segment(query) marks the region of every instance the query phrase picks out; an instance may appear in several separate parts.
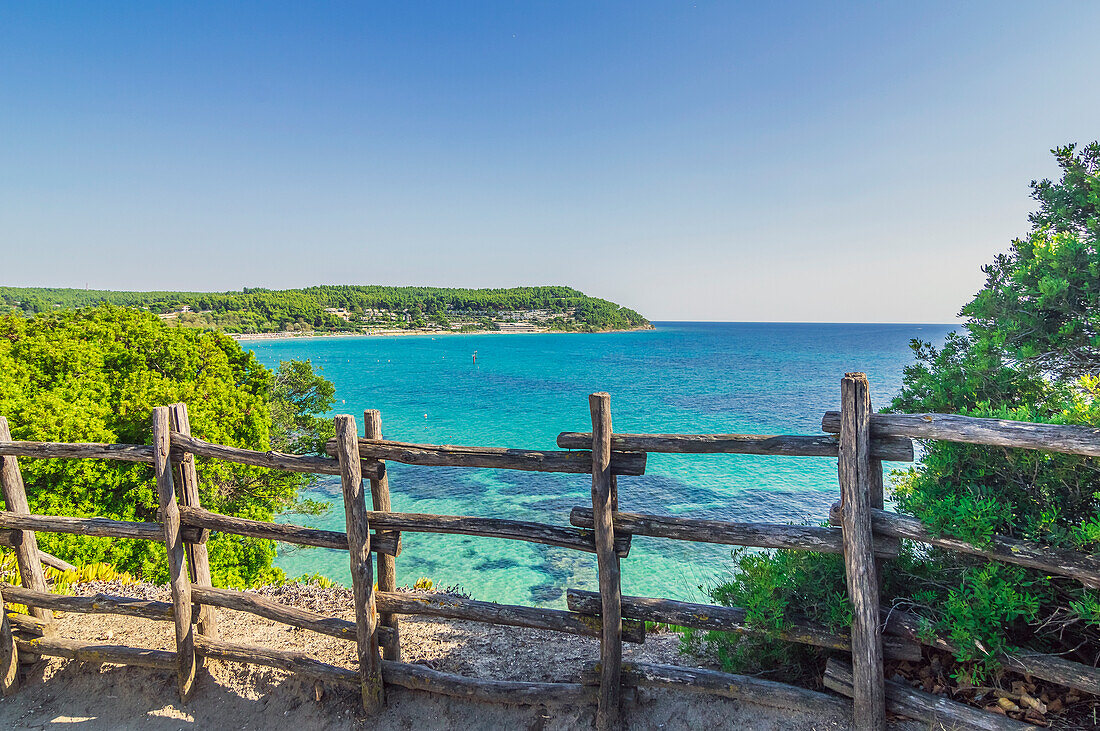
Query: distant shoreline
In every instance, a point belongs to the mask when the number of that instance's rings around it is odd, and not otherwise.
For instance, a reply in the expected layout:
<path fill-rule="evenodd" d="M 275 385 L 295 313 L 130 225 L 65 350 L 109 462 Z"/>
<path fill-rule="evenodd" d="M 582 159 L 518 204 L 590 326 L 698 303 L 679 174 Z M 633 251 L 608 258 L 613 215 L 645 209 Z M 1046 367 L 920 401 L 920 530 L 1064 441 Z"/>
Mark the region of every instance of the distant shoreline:
<path fill-rule="evenodd" d="M 654 325 L 646 327 L 589 331 L 562 331 L 558 330 L 518 331 L 482 330 L 460 332 L 450 331 L 388 330 L 377 332 L 320 332 L 312 331 L 292 333 L 284 332 L 247 334 L 225 333 L 230 337 L 239 342 L 298 339 L 307 338 L 370 338 L 428 336 L 434 337 L 439 336 L 494 335 L 539 335 L 556 334 L 575 335 L 621 333 L 654 330 Z"/>

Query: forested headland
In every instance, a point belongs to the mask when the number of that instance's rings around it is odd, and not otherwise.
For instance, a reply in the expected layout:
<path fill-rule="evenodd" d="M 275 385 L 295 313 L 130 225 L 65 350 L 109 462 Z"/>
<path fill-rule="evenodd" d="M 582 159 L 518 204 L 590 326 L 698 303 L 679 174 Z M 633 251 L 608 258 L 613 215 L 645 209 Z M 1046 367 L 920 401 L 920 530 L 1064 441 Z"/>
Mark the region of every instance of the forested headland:
<path fill-rule="evenodd" d="M 504 330 L 519 324 L 538 330 L 587 332 L 649 328 L 649 321 L 635 311 L 564 286 L 521 287 L 502 289 L 478 289 L 352 285 L 324 285 L 300 289 L 280 290 L 254 288 L 218 293 L 153 291 L 149 292 L 20 287 L 0 287 L 0 312 L 28 315 L 107 304 L 142 309 L 179 325 L 242 334 L 292 332 L 359 332 L 382 329 L 462 331 Z"/>

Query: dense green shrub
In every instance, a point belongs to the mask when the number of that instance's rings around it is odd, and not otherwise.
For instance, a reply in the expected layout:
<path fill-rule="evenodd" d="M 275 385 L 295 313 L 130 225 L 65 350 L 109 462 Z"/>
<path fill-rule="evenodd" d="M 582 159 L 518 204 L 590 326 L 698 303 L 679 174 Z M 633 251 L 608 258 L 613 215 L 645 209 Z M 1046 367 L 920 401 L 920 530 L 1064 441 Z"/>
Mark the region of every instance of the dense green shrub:
<path fill-rule="evenodd" d="M 308 363 L 284 363 L 277 377 L 226 335 L 166 325 L 152 314 L 107 305 L 85 310 L 0 318 L 0 413 L 8 418 L 14 439 L 36 441 L 150 443 L 152 407 L 185 401 L 193 433 L 212 442 L 263 450 L 271 448 L 273 435 L 280 447 L 309 448 L 325 436 L 314 416 L 332 405 L 332 385 L 313 373 Z M 36 513 L 155 521 L 158 503 L 151 465 L 100 460 L 25 460 L 20 460 L 31 508 Z M 198 468 L 202 504 L 214 511 L 266 520 L 295 501 L 302 475 L 199 459 Z M 103 562 L 155 581 L 166 579 L 165 548 L 158 543 L 42 533 L 38 542 L 46 550 L 76 564 Z M 279 578 L 271 542 L 214 533 L 208 545 L 215 583 L 238 586 Z"/>
<path fill-rule="evenodd" d="M 1044 423 L 1100 426 L 1100 144 L 1094 143 L 1078 151 L 1073 145 L 1053 150 L 1062 171 L 1061 180 L 1031 183 L 1039 209 L 1031 216 L 1032 230 L 986 268 L 987 284 L 960 313 L 967 319 L 961 332 L 951 334 L 941 349 L 914 340 L 915 362 L 904 371 L 903 389 L 890 408 L 900 412 L 942 412 Z M 949 552 L 907 545 L 901 558 L 885 563 L 883 599 L 923 616 L 930 631 L 941 633 L 958 647 L 959 671 L 976 679 L 998 670 L 998 654 L 1022 648 L 1057 653 L 1093 665 L 1100 645 L 1100 594 L 1071 580 Z M 1100 551 L 1100 464 L 1093 458 L 943 442 L 927 442 L 920 466 L 892 476 L 898 510 L 917 516 L 933 531 L 954 535 L 981 546 L 996 533 L 1095 554 Z M 820 622 L 836 619 L 822 579 L 836 559 L 817 555 L 795 560 L 783 551 L 740 563 L 741 577 L 711 593 L 740 603 L 772 629 L 779 621 L 774 615 L 791 607 Z M 767 656 L 752 648 L 725 654 L 747 669 Z M 831 582 L 830 587 L 844 585 L 842 572 Z M 776 597 L 798 596 L 797 602 Z"/>

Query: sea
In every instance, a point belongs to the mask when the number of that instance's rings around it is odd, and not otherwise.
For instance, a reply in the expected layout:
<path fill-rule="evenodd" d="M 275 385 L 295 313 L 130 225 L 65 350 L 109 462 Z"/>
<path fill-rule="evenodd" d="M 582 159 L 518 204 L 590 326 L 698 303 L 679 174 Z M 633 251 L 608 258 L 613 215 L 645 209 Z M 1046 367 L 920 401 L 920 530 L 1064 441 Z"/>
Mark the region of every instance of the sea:
<path fill-rule="evenodd" d="M 848 371 L 867 373 L 875 409 L 885 407 L 900 389 L 904 368 L 913 363 L 910 341 L 917 339 L 940 345 L 954 325 L 661 322 L 652 330 L 598 334 L 519 334 L 329 337 L 242 341 L 263 363 L 274 368 L 280 360 L 307 359 L 336 386 L 335 412 L 354 415 L 362 433 L 364 408 L 381 410 L 384 438 L 406 442 L 553 449 L 559 431 L 590 431 L 589 393 L 609 391 L 614 431 L 632 433 L 820 434 L 822 413 L 838 408 L 841 377 Z M 838 495 L 836 458 L 650 454 L 644 476 L 618 478 L 621 511 L 739 521 L 821 524 Z M 565 588 L 597 589 L 595 555 L 527 542 L 439 534 L 405 533 L 396 566 L 399 586 L 425 578 L 436 586 L 457 587 L 475 599 L 539 606 L 563 607 Z M 466 468 L 418 467 L 389 462 L 388 473 L 394 511 L 508 518 L 568 526 L 571 508 L 590 505 L 590 476 Z M 698 600 L 735 570 L 731 547 L 635 536 L 628 557 L 621 561 L 623 590 L 628 594 Z M 350 574 L 347 552 L 280 545 L 276 562 L 290 577 L 319 574 L 348 586 Z M 321 514 L 284 513 L 279 521 L 342 531 L 345 521 L 339 478 L 323 476 L 300 496 L 329 504 Z M 887 463 L 888 472 L 909 466 Z"/>

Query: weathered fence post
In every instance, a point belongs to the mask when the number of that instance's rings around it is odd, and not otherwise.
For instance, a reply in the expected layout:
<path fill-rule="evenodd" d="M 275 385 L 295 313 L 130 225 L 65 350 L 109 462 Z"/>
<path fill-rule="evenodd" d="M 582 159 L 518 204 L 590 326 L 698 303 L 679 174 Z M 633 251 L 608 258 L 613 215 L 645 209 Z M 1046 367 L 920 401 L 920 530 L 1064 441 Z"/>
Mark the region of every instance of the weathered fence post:
<path fill-rule="evenodd" d="M 18 653 L 15 643 L 11 625 L 8 619 L 3 596 L 0 592 L 0 691 L 6 696 L 14 692 L 18 686 Z"/>
<path fill-rule="evenodd" d="M 841 493 L 841 508 L 844 556 L 848 590 L 853 611 L 851 634 L 853 670 L 854 725 L 860 729 L 885 729 L 885 693 L 879 601 L 879 579 L 875 561 L 871 523 L 871 509 L 875 484 L 871 471 L 869 418 L 871 412 L 868 380 L 864 373 L 849 373 L 842 379 L 841 398 L 841 421 L 838 468 Z M 881 465 L 879 465 L 879 482 L 881 486 Z"/>
<path fill-rule="evenodd" d="M 374 574 L 370 552 L 370 538 L 358 445 L 358 437 L 354 417 L 347 415 L 336 415 L 335 420 L 335 432 L 337 451 L 340 467 L 346 518 L 346 529 L 350 556 L 351 574 L 356 616 L 357 647 L 360 670 L 361 693 L 364 708 L 368 713 L 378 709 L 385 703 L 377 634 L 378 617 L 373 587 Z"/>
<path fill-rule="evenodd" d="M 621 728 L 621 673 L 622 651 L 621 593 L 619 560 L 614 549 L 614 532 L 612 514 L 617 499 L 614 488 L 614 478 L 611 473 L 611 445 L 612 427 L 609 393 L 600 392 L 590 395 L 589 400 L 592 425 L 592 499 L 596 550 L 601 601 L 601 666 L 596 725 L 598 731 Z"/>
<path fill-rule="evenodd" d="M 153 409 L 153 450 L 155 474 L 168 561 L 176 640 L 176 650 L 179 692 L 182 701 L 186 702 L 191 695 L 196 669 L 196 661 L 192 621 L 191 586 L 187 572 L 185 547 L 182 540 L 180 516 L 176 499 L 170 456 L 171 415 L 168 407 L 162 406 Z"/>
<path fill-rule="evenodd" d="M 175 475 L 179 482 L 179 498 L 183 505 L 201 509 L 198 482 L 193 453 L 184 452 L 179 462 L 175 464 Z M 201 586 L 212 586 L 208 552 L 205 542 L 195 544 L 185 543 L 186 552 L 194 583 Z M 200 635 L 214 638 L 218 637 L 216 612 L 213 606 L 201 605 L 198 610 L 198 631 Z M 188 436 L 191 434 L 186 404 L 178 403 L 170 407 L 172 430 Z M 209 537 L 209 530 L 203 530 L 203 539 Z"/>
<path fill-rule="evenodd" d="M 396 592 L 396 569 L 394 556 L 377 553 L 377 584 L 380 592 Z M 375 511 L 391 512 L 391 502 L 387 475 L 383 467 L 381 477 L 370 479 L 373 507 Z M 383 647 L 383 657 L 387 660 L 400 661 L 401 656 L 400 647 L 399 623 L 397 615 L 390 613 L 381 613 L 379 623 L 393 629 L 394 640 Z M 381 414 L 379 410 L 369 409 L 364 411 L 364 434 L 367 439 L 382 440 Z M 400 533 L 394 532 L 395 539 Z M 385 462 L 379 461 L 383 466 Z"/>
<path fill-rule="evenodd" d="M 21 542 L 15 546 L 16 557 L 22 584 L 25 588 L 47 593 L 48 589 L 34 532 L 23 530 L 21 537 Z M 30 510 L 20 469 L 16 456 L 2 456 L 0 460 L 0 484 L 7 510 L 14 513 L 30 514 Z M 48 623 L 53 624 L 53 616 L 51 610 L 28 606 L 28 612 L 36 618 Z M 9 426 L 5 417 L 0 416 L 0 441 L 12 441 Z"/>

